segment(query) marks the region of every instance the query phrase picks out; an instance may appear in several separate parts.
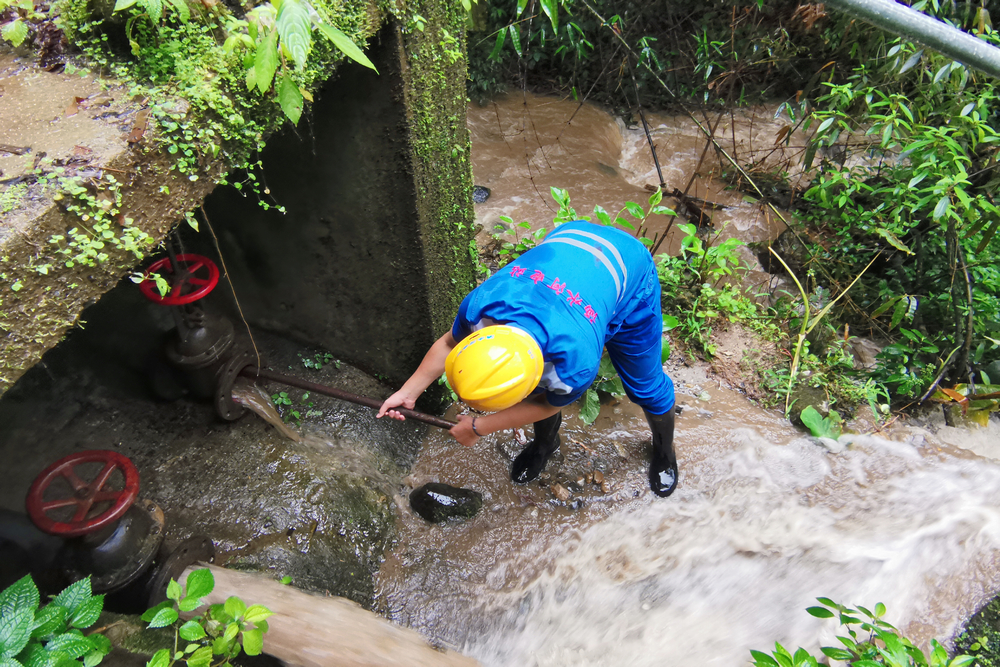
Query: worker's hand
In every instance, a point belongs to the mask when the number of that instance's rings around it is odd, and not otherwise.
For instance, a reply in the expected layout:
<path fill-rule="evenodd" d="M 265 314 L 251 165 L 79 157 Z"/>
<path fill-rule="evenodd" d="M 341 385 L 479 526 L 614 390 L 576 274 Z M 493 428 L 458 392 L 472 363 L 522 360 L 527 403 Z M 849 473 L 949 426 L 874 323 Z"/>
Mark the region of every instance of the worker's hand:
<path fill-rule="evenodd" d="M 387 415 L 394 419 L 401 420 L 405 420 L 405 418 L 400 412 L 391 409 L 400 406 L 412 410 L 415 406 L 416 397 L 409 396 L 409 393 L 403 390 L 399 390 L 384 401 L 375 417 L 380 418 Z"/>
<path fill-rule="evenodd" d="M 450 435 L 458 441 L 462 445 L 468 447 L 474 446 L 479 441 L 479 436 L 475 434 L 472 428 L 472 422 L 475 416 L 466 414 L 459 416 L 458 423 L 449 430 Z"/>

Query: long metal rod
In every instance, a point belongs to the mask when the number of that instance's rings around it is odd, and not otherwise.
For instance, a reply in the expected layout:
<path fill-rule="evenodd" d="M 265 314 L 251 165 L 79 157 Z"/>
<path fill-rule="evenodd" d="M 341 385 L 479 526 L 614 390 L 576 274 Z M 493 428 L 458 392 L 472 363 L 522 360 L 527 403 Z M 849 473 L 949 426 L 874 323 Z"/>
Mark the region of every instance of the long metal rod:
<path fill-rule="evenodd" d="M 263 379 L 294 387 L 361 405 L 378 410 L 384 401 L 372 398 L 354 394 L 328 386 L 258 368 L 253 366 L 248 366 L 241 371 L 240 375 L 252 380 Z M 449 431 L 457 423 L 416 411 L 403 408 L 394 409 L 407 418 L 417 420 Z"/>
<path fill-rule="evenodd" d="M 970 34 L 911 8 L 891 0 L 827 0 L 828 4 L 878 27 L 921 43 L 968 66 L 982 71 L 1000 79 L 1000 50 Z"/>

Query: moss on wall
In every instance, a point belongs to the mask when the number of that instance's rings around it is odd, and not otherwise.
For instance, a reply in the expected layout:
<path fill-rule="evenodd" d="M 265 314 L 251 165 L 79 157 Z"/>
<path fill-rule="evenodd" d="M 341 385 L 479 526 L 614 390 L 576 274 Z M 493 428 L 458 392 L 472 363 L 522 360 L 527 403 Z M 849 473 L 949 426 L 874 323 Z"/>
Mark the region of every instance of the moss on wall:
<path fill-rule="evenodd" d="M 467 77 L 466 14 L 460 3 L 441 0 L 403 0 L 392 9 L 399 25 L 404 93 L 410 126 L 413 167 L 420 227 L 425 240 L 425 257 L 433 331 L 439 336 L 449 329 L 461 300 L 475 285 L 475 265 L 469 250 L 473 235 L 472 172 L 470 158 L 471 142 L 466 122 L 467 98 L 465 83 Z"/>

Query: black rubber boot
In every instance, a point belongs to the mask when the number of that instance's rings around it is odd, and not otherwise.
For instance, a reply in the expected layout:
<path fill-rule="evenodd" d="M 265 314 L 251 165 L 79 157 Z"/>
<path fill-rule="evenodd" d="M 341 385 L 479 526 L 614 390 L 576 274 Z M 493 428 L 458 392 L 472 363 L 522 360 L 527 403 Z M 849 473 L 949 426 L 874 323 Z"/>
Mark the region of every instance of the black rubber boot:
<path fill-rule="evenodd" d="M 511 469 L 511 478 L 514 483 L 524 484 L 530 482 L 537 478 L 543 470 L 549 458 L 559 449 L 560 439 L 558 432 L 562 420 L 560 412 L 541 421 L 534 423 L 534 438 L 514 460 Z"/>
<path fill-rule="evenodd" d="M 676 488 L 678 477 L 678 468 L 673 446 L 673 440 L 675 420 L 675 412 L 673 408 L 662 415 L 655 415 L 643 410 L 652 433 L 652 454 L 649 472 L 650 489 L 657 495 L 663 497 L 669 496 Z"/>

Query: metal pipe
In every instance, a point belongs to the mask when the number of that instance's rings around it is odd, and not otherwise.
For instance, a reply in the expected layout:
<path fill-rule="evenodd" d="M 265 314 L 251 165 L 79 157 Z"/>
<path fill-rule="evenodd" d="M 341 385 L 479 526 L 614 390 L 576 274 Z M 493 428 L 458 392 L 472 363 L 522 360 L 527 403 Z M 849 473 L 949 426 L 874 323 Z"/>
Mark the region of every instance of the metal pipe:
<path fill-rule="evenodd" d="M 1000 49 L 970 34 L 911 8 L 891 0 L 827 0 L 829 5 L 885 30 L 918 42 L 970 67 L 977 69 L 1000 79 Z"/>
<path fill-rule="evenodd" d="M 294 387 L 372 408 L 378 410 L 384 401 L 376 399 L 358 395 L 324 385 L 258 368 L 252 365 L 246 367 L 240 371 L 240 375 L 252 380 L 263 379 Z M 406 417 L 437 427 L 449 430 L 457 423 L 416 411 L 400 407 L 394 409 Z"/>

